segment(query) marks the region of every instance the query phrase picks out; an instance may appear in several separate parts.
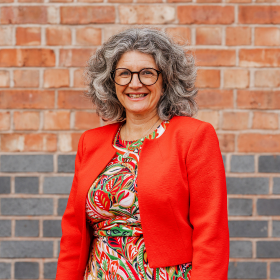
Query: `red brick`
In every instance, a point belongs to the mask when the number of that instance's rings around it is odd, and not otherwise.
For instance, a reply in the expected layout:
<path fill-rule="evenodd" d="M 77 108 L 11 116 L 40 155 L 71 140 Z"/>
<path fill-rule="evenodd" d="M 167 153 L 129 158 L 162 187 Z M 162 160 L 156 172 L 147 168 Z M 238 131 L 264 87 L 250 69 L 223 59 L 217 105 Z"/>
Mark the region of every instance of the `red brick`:
<path fill-rule="evenodd" d="M 43 0 L 18 0 L 19 3 L 42 3 L 45 1 Z"/>
<path fill-rule="evenodd" d="M 254 44 L 257 46 L 279 46 L 280 44 L 280 29 L 276 27 L 267 27 L 269 28 L 261 27 L 256 27 L 255 30 L 255 40 Z"/>
<path fill-rule="evenodd" d="M 44 130 L 66 130 L 70 129 L 70 111 L 45 111 L 44 114 Z"/>
<path fill-rule="evenodd" d="M 241 49 L 239 52 L 239 62 L 240 66 L 245 67 L 265 67 L 263 66 L 279 67 L 280 65 L 280 49 Z"/>
<path fill-rule="evenodd" d="M 58 147 L 59 151 L 64 152 L 68 152 L 73 150 L 72 145 L 72 140 L 71 133 L 59 133 L 58 143 Z"/>
<path fill-rule="evenodd" d="M 48 69 L 44 71 L 44 87 L 47 88 L 51 88 L 68 87 L 69 85 L 69 70 L 65 69 Z"/>
<path fill-rule="evenodd" d="M 177 9 L 178 19 L 180 24 L 230 24 L 234 22 L 234 7 L 232 6 L 212 6 L 206 5 L 208 6 L 178 6 Z"/>
<path fill-rule="evenodd" d="M 29 27 L 25 28 L 21 27 L 18 27 L 16 30 L 16 45 L 29 45 L 27 46 L 40 45 L 41 43 L 41 29 L 38 27 Z"/>
<path fill-rule="evenodd" d="M 164 1 L 162 0 L 136 0 L 137 3 L 161 3 Z M 166 2 L 174 2 L 177 0 L 169 0 Z M 184 0 L 184 2 L 189 2 L 192 0 Z M 127 1 L 128 3 L 128 1 L 133 2 L 133 0 L 127 0 Z M 123 0 L 125 1 L 126 1 L 126 0 Z"/>
<path fill-rule="evenodd" d="M 1 139 L 1 150 L 7 152 L 34 152 L 41 151 L 52 152 L 56 151 L 56 142 L 57 142 L 55 134 L 46 133 L 34 134 L 29 134 L 15 133 L 13 134 L 2 134 Z"/>
<path fill-rule="evenodd" d="M 39 87 L 39 71 L 37 70 L 14 70 L 13 76 L 14 86 L 15 87 Z"/>
<path fill-rule="evenodd" d="M 60 50 L 60 66 L 67 67 L 73 66 L 76 67 L 82 67 L 86 66 L 87 61 L 89 60 L 91 56 L 95 53 L 96 49 L 94 48 L 90 49 L 64 49 Z"/>
<path fill-rule="evenodd" d="M 249 112 L 223 112 L 223 118 L 222 129 L 227 130 L 243 130 L 248 128 L 249 114 Z"/>
<path fill-rule="evenodd" d="M 219 145 L 222 153 L 223 152 L 231 152 L 235 151 L 235 135 L 233 134 L 228 134 L 222 133 L 224 134 L 217 134 L 219 141 Z"/>
<path fill-rule="evenodd" d="M 167 0 L 167 2 L 172 3 L 185 3 L 192 2 L 192 0 Z"/>
<path fill-rule="evenodd" d="M 11 66 L 20 67 L 24 67 L 22 66 L 31 67 L 48 67 L 55 66 L 55 54 L 53 50 L 49 49 L 4 49 L 0 50 L 0 67 L 13 67 Z"/>
<path fill-rule="evenodd" d="M 244 69 L 225 69 L 224 72 L 224 87 L 227 88 L 245 88 L 249 87 L 249 77 L 250 79 L 249 71 Z"/>
<path fill-rule="evenodd" d="M 72 147 L 73 151 L 77 151 L 79 139 L 80 139 L 81 133 L 71 133 L 72 141 Z"/>
<path fill-rule="evenodd" d="M 60 7 L 58 6 L 48 6 L 48 19 L 49 23 L 54 24 L 59 24 L 60 22 Z"/>
<path fill-rule="evenodd" d="M 200 90 L 197 96 L 197 101 L 199 108 L 219 109 L 229 108 L 233 108 L 233 91 L 231 90 L 219 90 L 217 89 L 213 90 L 207 89 L 203 89 L 205 90 Z"/>
<path fill-rule="evenodd" d="M 10 83 L 10 75 L 8 71 L 4 70 L 0 70 L 0 87 L 2 88 L 9 87 Z"/>
<path fill-rule="evenodd" d="M 239 26 L 237 27 L 227 27 L 226 30 L 226 45 L 230 46 L 249 45 L 251 44 L 251 28 L 249 27 Z"/>
<path fill-rule="evenodd" d="M 27 108 L 38 109 L 43 109 L 54 108 L 55 102 L 55 95 L 54 91 L 40 90 L 2 90 L 0 93 L 0 108 L 3 109 L 10 109 L 10 108 L 14 109 L 19 108 L 23 109 Z"/>
<path fill-rule="evenodd" d="M 77 2 L 91 3 L 101 3 L 104 1 L 102 0 L 77 0 Z"/>
<path fill-rule="evenodd" d="M 16 111 L 15 113 L 14 111 L 14 120 L 13 118 L 14 125 L 14 129 L 17 130 L 38 130 L 40 125 L 40 114 L 39 112 L 31 111 L 27 112 L 29 111 L 20 112 Z"/>
<path fill-rule="evenodd" d="M 25 24 L 29 23 L 42 24 L 47 24 L 48 22 L 48 14 L 47 7 L 45 6 L 15 6 L 13 7 L 2 7 L 1 10 L 1 23 L 4 24 Z"/>
<path fill-rule="evenodd" d="M 280 91 L 262 91 L 238 90 L 237 93 L 237 104 L 238 108 L 245 109 L 279 109 L 280 107 Z"/>
<path fill-rule="evenodd" d="M 84 88 L 85 86 L 85 82 L 83 74 L 84 73 L 84 69 L 76 69 L 74 72 L 74 87 L 79 88 Z"/>
<path fill-rule="evenodd" d="M 91 100 L 84 95 L 84 91 L 66 91 L 60 90 L 58 93 L 58 100 L 57 104 L 58 108 L 67 109 L 94 109 L 94 105 L 92 104 Z"/>
<path fill-rule="evenodd" d="M 88 45 L 92 46 L 101 45 L 102 39 L 102 35 L 101 30 L 100 28 L 84 27 L 82 28 L 80 28 L 76 29 L 76 39 L 77 45 Z"/>
<path fill-rule="evenodd" d="M 251 0 L 226 0 L 227 3 L 250 3 L 253 1 Z"/>
<path fill-rule="evenodd" d="M 235 66 L 236 62 L 236 55 L 235 50 L 211 49 L 197 49 L 195 52 L 195 56 L 197 61 L 197 65 L 200 66 Z"/>
<path fill-rule="evenodd" d="M 221 27 L 197 27 L 196 30 L 196 45 L 221 45 L 222 41 L 222 31 Z"/>
<path fill-rule="evenodd" d="M 27 66 L 48 67 L 55 66 L 55 54 L 53 50 L 49 49 L 23 49 L 22 52 L 24 58 L 24 62 L 22 66 Z"/>
<path fill-rule="evenodd" d="M 212 111 L 206 110 L 208 111 L 203 110 L 199 110 L 196 118 L 203 121 L 211 123 L 215 129 L 218 129 L 219 127 L 219 115 L 218 111 Z"/>
<path fill-rule="evenodd" d="M 62 152 L 66 152 L 77 151 L 79 139 L 80 139 L 82 133 L 59 133 L 59 150 Z"/>
<path fill-rule="evenodd" d="M 216 88 L 220 87 L 220 70 L 206 69 L 199 69 L 197 73 L 197 75 L 196 86 L 200 88 L 208 88 L 206 87 L 212 88 Z"/>
<path fill-rule="evenodd" d="M 278 68 L 277 70 L 271 69 L 266 69 L 264 70 L 257 70 L 255 73 L 255 86 L 258 87 L 279 87 L 280 85 L 280 71 Z"/>
<path fill-rule="evenodd" d="M 83 130 L 95 128 L 100 126 L 100 118 L 96 113 L 92 112 L 87 112 L 79 111 L 75 113 L 75 124 L 74 128 L 77 129 Z"/>
<path fill-rule="evenodd" d="M 274 113 L 259 112 L 255 111 L 253 117 L 253 121 L 252 128 L 255 129 L 278 129 L 279 122 L 278 119 L 279 118 L 278 114 Z"/>
<path fill-rule="evenodd" d="M 279 153 L 280 147 L 280 134 L 270 134 L 250 133 L 239 134 L 238 137 L 238 152 L 251 153 L 249 152 L 264 153 Z"/>
<path fill-rule="evenodd" d="M 1 151 L 6 152 L 15 152 L 24 151 L 24 144 L 25 138 L 23 134 L 18 134 L 14 133 L 12 134 L 2 134 L 1 137 Z"/>
<path fill-rule="evenodd" d="M 61 23 L 64 24 L 79 24 L 100 23 L 115 23 L 115 7 L 113 6 L 62 6 L 61 9 Z"/>
<path fill-rule="evenodd" d="M 171 37 L 172 37 L 175 42 L 180 44 L 184 44 L 187 42 L 191 43 L 191 29 L 187 27 L 169 27 L 171 28 L 166 28 L 166 33 Z"/>
<path fill-rule="evenodd" d="M 14 0 L 0 0 L 0 3 L 10 3 L 14 2 Z"/>
<path fill-rule="evenodd" d="M 27 134 L 25 137 L 25 150 L 28 151 L 38 151 L 55 152 L 57 149 L 57 137 L 55 134 L 47 133 L 41 133 L 39 134 Z"/>
<path fill-rule="evenodd" d="M 280 1 L 277 0 L 255 0 L 257 4 L 258 3 L 275 3 Z"/>
<path fill-rule="evenodd" d="M 74 1 L 72 0 L 49 0 L 49 2 L 54 3 L 70 3 Z"/>
<path fill-rule="evenodd" d="M 109 3 L 131 3 L 134 1 L 132 0 L 108 0 Z M 147 0 L 145 1 L 149 1 L 151 4 L 153 0 Z M 139 2 L 138 0 L 137 2 Z"/>
<path fill-rule="evenodd" d="M 196 3 L 220 3 L 223 1 L 221 0 L 196 0 Z"/>
<path fill-rule="evenodd" d="M 154 5 L 150 6 L 146 5 L 120 5 L 119 7 L 120 23 L 123 24 L 163 24 L 170 23 L 175 21 L 175 7 L 168 5 L 162 4 L 160 5 Z"/>
<path fill-rule="evenodd" d="M 10 128 L 10 112 L 0 112 L 0 130 L 9 130 Z"/>
<path fill-rule="evenodd" d="M 112 36 L 118 33 L 127 29 L 129 29 L 130 26 L 117 26 L 119 25 L 115 26 L 105 27 L 103 29 L 103 42 L 105 42 Z"/>
<path fill-rule="evenodd" d="M 12 45 L 13 42 L 12 37 L 13 39 L 12 35 L 13 35 L 12 31 L 12 27 L 10 26 L 6 26 L 4 27 L 0 27 L 0 45 L 2 46 L 7 45 L 5 46 L 10 45 Z"/>
<path fill-rule="evenodd" d="M 19 66 L 23 66 L 22 54 L 22 50 L 18 49 L 0 49 L 0 66 L 2 67 Z"/>
<path fill-rule="evenodd" d="M 239 6 L 239 23 L 246 24 L 275 24 L 280 23 L 280 6 L 262 6 L 264 5 L 255 6 L 249 5 L 251 6 Z"/>
<path fill-rule="evenodd" d="M 71 30 L 69 27 L 61 26 L 54 26 L 46 28 L 46 44 L 49 45 L 71 45 Z"/>
<path fill-rule="evenodd" d="M 57 149 L 57 135 L 55 134 L 47 133 L 49 134 L 45 133 L 47 134 L 42 134 L 43 136 L 43 150 L 45 150 L 51 152 L 56 151 Z"/>

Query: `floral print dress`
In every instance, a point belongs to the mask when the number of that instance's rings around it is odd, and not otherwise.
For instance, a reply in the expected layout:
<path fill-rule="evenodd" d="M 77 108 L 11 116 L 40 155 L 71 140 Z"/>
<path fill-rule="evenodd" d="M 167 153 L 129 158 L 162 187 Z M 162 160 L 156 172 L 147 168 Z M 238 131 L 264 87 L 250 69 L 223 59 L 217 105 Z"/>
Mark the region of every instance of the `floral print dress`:
<path fill-rule="evenodd" d="M 153 139 L 159 137 L 163 134 L 170 121 L 163 121 L 154 131 L 145 137 L 134 141 L 125 141 L 120 138 L 120 127 L 114 139 L 113 145 L 116 150 L 116 154 L 97 178 L 89 189 L 86 199 L 86 217 L 87 221 L 93 228 L 94 237 L 91 246 L 88 262 L 84 276 L 84 280 L 129 280 L 149 280 L 153 279 L 160 280 L 181 280 L 185 279 L 190 280 L 192 266 L 192 262 L 175 266 L 159 268 L 150 268 L 149 266 L 141 224 L 137 194 L 137 177 L 138 165 L 143 142 L 145 138 Z M 129 150 L 129 154 L 125 152 Z"/>

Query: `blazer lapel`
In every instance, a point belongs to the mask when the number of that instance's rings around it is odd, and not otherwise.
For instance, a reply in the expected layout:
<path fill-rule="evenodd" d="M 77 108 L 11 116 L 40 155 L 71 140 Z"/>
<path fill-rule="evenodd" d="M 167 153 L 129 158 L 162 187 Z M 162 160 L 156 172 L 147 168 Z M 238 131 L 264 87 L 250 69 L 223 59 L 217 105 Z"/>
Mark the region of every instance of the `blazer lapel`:
<path fill-rule="evenodd" d="M 86 142 L 86 151 L 83 157 L 79 173 L 78 174 L 78 187 L 77 191 L 74 205 L 76 218 L 81 233 L 85 227 L 86 221 L 86 212 L 85 206 L 86 196 L 88 191 L 90 187 L 98 176 L 106 166 L 112 158 L 116 151 L 112 145 L 114 137 L 121 123 L 120 122 L 102 128 L 94 133 L 88 133 L 89 135 Z"/>

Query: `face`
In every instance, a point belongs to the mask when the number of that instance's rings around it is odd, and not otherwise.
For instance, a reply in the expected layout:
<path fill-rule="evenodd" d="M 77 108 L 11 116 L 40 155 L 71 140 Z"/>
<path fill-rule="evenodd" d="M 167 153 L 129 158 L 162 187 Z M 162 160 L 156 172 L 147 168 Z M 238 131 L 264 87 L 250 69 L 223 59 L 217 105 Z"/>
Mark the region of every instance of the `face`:
<path fill-rule="evenodd" d="M 122 86 L 115 84 L 116 94 L 119 100 L 126 110 L 127 116 L 130 114 L 141 115 L 150 114 L 154 114 L 156 111 L 157 104 L 162 94 L 162 74 L 160 74 L 156 83 L 152 85 L 148 86 L 144 85 L 140 82 L 137 74 L 133 74 L 132 80 L 128 85 Z M 159 70 L 156 64 L 154 59 L 151 55 L 142 53 L 137 51 L 131 51 L 123 54 L 117 64 L 116 68 L 126 68 L 133 72 L 135 71 L 139 71 L 144 68 L 153 68 Z M 142 97 L 135 97 L 141 94 L 145 95 Z"/>

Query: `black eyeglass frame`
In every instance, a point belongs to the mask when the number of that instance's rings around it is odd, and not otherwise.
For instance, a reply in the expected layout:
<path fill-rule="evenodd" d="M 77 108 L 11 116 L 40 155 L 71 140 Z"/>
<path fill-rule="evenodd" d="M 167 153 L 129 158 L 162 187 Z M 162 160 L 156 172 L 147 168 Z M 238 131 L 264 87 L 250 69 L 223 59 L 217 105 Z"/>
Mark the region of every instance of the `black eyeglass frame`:
<path fill-rule="evenodd" d="M 114 82 L 115 83 L 121 86 L 123 86 L 127 85 L 132 81 L 133 75 L 133 74 L 137 74 L 138 76 L 139 81 L 144 85 L 150 86 L 151 85 L 155 84 L 158 80 L 160 73 L 162 73 L 162 71 L 157 70 L 153 68 L 144 68 L 137 72 L 133 72 L 126 68 L 118 68 L 110 72 L 111 74 L 111 76 Z M 141 81 L 140 76 L 140 72 L 144 70 L 145 69 L 152 69 L 156 71 L 157 73 L 157 77 L 156 81 L 152 84 L 145 84 Z M 131 77 L 130 81 L 126 84 L 124 85 L 118 84 L 115 80 L 115 71 L 119 69 L 123 69 L 127 70 L 131 73 Z"/>

